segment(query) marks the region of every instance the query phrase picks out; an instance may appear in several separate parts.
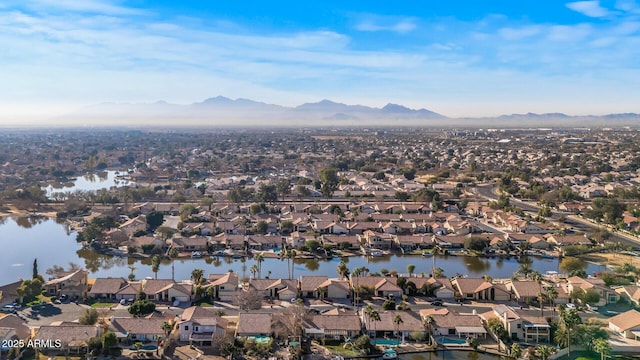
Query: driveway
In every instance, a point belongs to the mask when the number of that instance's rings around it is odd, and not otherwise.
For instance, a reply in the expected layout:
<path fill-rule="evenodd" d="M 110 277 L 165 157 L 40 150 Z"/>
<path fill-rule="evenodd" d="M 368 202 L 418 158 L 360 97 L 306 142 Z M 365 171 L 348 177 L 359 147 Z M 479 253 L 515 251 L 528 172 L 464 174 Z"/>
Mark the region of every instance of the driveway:
<path fill-rule="evenodd" d="M 36 326 L 48 325 L 54 322 L 62 321 L 69 322 L 75 321 L 79 319 L 87 305 L 71 303 L 67 304 L 60 304 L 44 303 L 46 304 L 37 305 L 18 311 L 17 315 L 25 319 L 26 324 L 31 327 Z"/>

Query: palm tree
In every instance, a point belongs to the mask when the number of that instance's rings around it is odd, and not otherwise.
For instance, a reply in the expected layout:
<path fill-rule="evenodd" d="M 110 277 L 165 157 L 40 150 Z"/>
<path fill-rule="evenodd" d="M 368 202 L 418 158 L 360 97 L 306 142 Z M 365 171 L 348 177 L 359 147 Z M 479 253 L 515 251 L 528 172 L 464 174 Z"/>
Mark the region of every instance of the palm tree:
<path fill-rule="evenodd" d="M 555 307 L 553 306 L 555 301 L 558 297 L 558 293 L 556 289 L 553 287 L 549 287 L 545 289 L 546 295 L 545 293 L 546 297 L 549 301 L 550 302 L 550 306 L 553 307 L 554 314 L 555 316 Z"/>
<path fill-rule="evenodd" d="M 350 273 L 349 269 L 344 261 L 341 261 L 337 268 L 337 273 L 340 275 L 341 279 L 342 280 L 343 280 L 348 277 Z"/>
<path fill-rule="evenodd" d="M 251 266 L 250 271 L 251 272 L 254 279 L 256 278 L 256 275 L 259 271 L 259 269 L 257 265 L 255 264 Z"/>
<path fill-rule="evenodd" d="M 172 270 L 172 280 L 175 280 L 174 271 L 174 263 L 176 258 L 178 258 L 179 254 L 179 253 L 176 249 L 172 247 L 168 252 L 168 255 L 171 260 Z"/>
<path fill-rule="evenodd" d="M 367 327 L 370 326 L 370 316 L 373 311 L 375 311 L 375 310 L 371 304 L 369 304 L 364 307 L 363 312 L 366 315 L 367 319 Z"/>
<path fill-rule="evenodd" d="M 323 286 L 324 287 L 318 287 L 318 292 L 320 299 L 320 300 L 324 300 L 328 292 L 328 288 Z"/>
<path fill-rule="evenodd" d="M 508 352 L 509 352 L 509 357 L 512 358 L 516 359 L 519 358 L 522 353 L 522 349 L 519 344 L 515 343 L 513 344 L 512 344 Z"/>
<path fill-rule="evenodd" d="M 433 316 L 429 314 L 427 314 L 423 319 L 423 326 L 424 326 L 426 330 L 426 334 L 429 341 L 429 344 L 431 344 L 431 328 L 434 323 L 435 325 L 435 320 Z"/>
<path fill-rule="evenodd" d="M 169 336 L 169 335 L 173 329 L 173 325 L 167 321 L 164 321 L 161 327 L 165 334 L 165 336 Z"/>
<path fill-rule="evenodd" d="M 528 275 L 532 272 L 531 265 L 529 262 L 521 264 L 517 272 L 518 273 L 522 274 L 526 277 L 524 278 L 528 278 Z"/>
<path fill-rule="evenodd" d="M 204 283 L 204 270 L 200 269 L 194 269 L 191 273 L 191 278 L 195 286 L 196 285 L 200 285 L 203 281 Z"/>
<path fill-rule="evenodd" d="M 396 313 L 392 321 L 395 327 L 397 333 L 399 333 L 399 327 L 403 322 L 403 320 L 400 314 L 398 313 Z M 404 332 L 402 336 L 403 337 L 402 341 L 404 342 Z"/>
<path fill-rule="evenodd" d="M 157 281 L 157 273 L 158 273 L 161 262 L 161 257 L 157 254 L 153 256 L 151 261 L 152 269 L 153 273 L 154 271 L 154 276 Z"/>
<path fill-rule="evenodd" d="M 434 277 L 435 278 L 436 278 L 435 274 L 436 266 L 436 260 L 437 256 L 442 254 L 444 253 L 443 249 L 440 245 L 436 245 L 433 247 L 432 254 L 432 258 L 433 262 L 432 273 Z"/>
<path fill-rule="evenodd" d="M 601 360 L 605 360 L 606 356 L 607 355 L 611 353 L 611 346 L 608 341 L 607 339 L 599 338 L 598 338 L 592 341 L 592 343 L 593 349 L 601 355 Z"/>
<path fill-rule="evenodd" d="M 128 277 L 129 281 L 133 281 L 135 280 L 135 276 L 134 271 L 137 269 L 134 264 L 130 264 L 132 265 L 129 265 L 130 273 Z"/>
<path fill-rule="evenodd" d="M 261 272 L 262 268 L 261 267 L 264 260 L 263 254 L 259 253 L 255 256 L 254 260 L 256 261 L 258 270 L 258 278 L 262 277 L 261 276 Z"/>
<path fill-rule="evenodd" d="M 374 309 L 370 314 L 369 317 L 370 321 L 373 321 L 374 325 L 374 344 L 376 343 L 377 333 L 377 322 L 381 321 L 381 319 L 380 315 L 378 311 Z"/>
<path fill-rule="evenodd" d="M 535 348 L 536 350 L 537 356 L 542 360 L 548 360 L 549 357 L 555 352 L 555 348 L 545 345 L 539 345 Z"/>
<path fill-rule="evenodd" d="M 415 267 L 417 267 L 413 264 L 408 264 L 407 267 L 407 271 L 410 278 L 415 270 Z"/>
<path fill-rule="evenodd" d="M 572 356 L 571 355 L 571 331 L 576 325 L 581 323 L 582 321 L 577 310 L 573 309 L 568 310 L 561 310 L 560 317 L 560 323 L 562 328 L 566 332 L 566 336 L 568 351 L 568 357 Z"/>

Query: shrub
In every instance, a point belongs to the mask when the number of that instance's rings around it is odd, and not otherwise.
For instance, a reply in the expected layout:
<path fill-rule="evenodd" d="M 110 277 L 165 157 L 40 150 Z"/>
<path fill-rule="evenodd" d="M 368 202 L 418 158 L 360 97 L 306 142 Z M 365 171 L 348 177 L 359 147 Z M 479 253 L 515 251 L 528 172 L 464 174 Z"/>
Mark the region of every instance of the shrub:
<path fill-rule="evenodd" d="M 386 301 L 382 304 L 382 308 L 385 310 L 395 310 L 396 306 L 396 302 L 393 300 L 384 300 Z"/>

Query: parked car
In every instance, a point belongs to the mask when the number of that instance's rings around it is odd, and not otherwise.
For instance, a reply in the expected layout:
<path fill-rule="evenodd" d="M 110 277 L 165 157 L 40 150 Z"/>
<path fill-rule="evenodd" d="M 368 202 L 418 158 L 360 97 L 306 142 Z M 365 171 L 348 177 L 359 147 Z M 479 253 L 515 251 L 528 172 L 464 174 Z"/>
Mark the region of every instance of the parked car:
<path fill-rule="evenodd" d="M 436 306 L 445 306 L 443 302 L 441 301 L 436 300 L 431 302 L 431 305 Z"/>
<path fill-rule="evenodd" d="M 588 304 L 586 304 L 586 306 L 587 310 L 591 311 L 595 311 L 594 312 L 598 310 L 598 307 Z"/>
<path fill-rule="evenodd" d="M 568 303 L 564 306 L 568 309 L 577 309 L 577 308 L 576 304 L 572 303 Z"/>
<path fill-rule="evenodd" d="M 127 300 L 123 298 L 123 299 L 120 300 L 119 304 L 121 305 L 125 305 L 127 304 Z"/>

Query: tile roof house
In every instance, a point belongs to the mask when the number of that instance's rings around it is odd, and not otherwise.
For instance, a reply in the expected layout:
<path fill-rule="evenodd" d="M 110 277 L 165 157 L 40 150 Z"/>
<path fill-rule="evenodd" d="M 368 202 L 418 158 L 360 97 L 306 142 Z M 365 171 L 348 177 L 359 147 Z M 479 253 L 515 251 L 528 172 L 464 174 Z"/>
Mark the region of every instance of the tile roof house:
<path fill-rule="evenodd" d="M 5 316 L 0 318 L 0 329 L 10 329 L 12 334 L 9 334 L 9 330 L 4 330 L 6 331 L 4 339 L 27 339 L 31 334 L 31 330 L 24 321 L 14 314 L 9 314 Z"/>
<path fill-rule="evenodd" d="M 229 302 L 233 301 L 234 295 L 239 289 L 239 285 L 238 274 L 230 272 L 225 273 L 227 274 L 210 274 L 208 279 L 208 283 L 204 285 L 204 288 L 213 287 L 213 291 L 212 295 L 214 299 L 220 301 Z"/>
<path fill-rule="evenodd" d="M 493 284 L 481 278 L 467 278 L 459 277 L 450 281 L 460 296 L 464 299 L 499 301 L 509 301 L 511 298 L 511 294 L 503 284 Z"/>
<path fill-rule="evenodd" d="M 21 298 L 18 294 L 17 289 L 21 286 L 23 281 L 20 280 L 15 282 L 0 286 L 0 305 L 3 305 L 15 302 L 20 302 Z"/>
<path fill-rule="evenodd" d="M 609 323 L 609 329 L 614 332 L 625 338 L 629 339 L 640 340 L 640 312 L 634 309 L 625 312 L 608 319 Z"/>
<path fill-rule="evenodd" d="M 337 340 L 348 338 L 356 338 L 361 332 L 361 323 L 358 315 L 351 313 L 334 313 L 328 314 L 326 313 L 321 315 L 316 315 L 307 321 L 304 322 L 303 326 L 305 335 L 317 339 L 327 338 Z"/>
<path fill-rule="evenodd" d="M 612 303 L 615 303 L 619 301 L 620 295 L 615 290 L 608 287 L 602 279 L 590 277 L 588 278 L 582 278 L 575 276 L 567 278 L 568 291 L 570 294 L 578 289 L 582 289 L 584 291 L 588 291 L 590 290 L 595 291 L 600 295 L 600 300 L 593 305 L 601 306 Z"/>
<path fill-rule="evenodd" d="M 79 269 L 73 272 L 69 272 L 57 274 L 59 277 L 46 281 L 43 287 L 44 291 L 48 294 L 58 296 L 63 295 L 85 297 L 87 294 L 88 274 L 86 270 Z"/>
<path fill-rule="evenodd" d="M 331 278 L 327 280 L 318 286 L 322 288 L 326 288 L 326 292 L 324 295 L 325 298 L 332 299 L 347 299 L 351 298 L 351 291 L 349 281 L 335 278 Z"/>
<path fill-rule="evenodd" d="M 89 296 L 95 299 L 103 299 L 116 300 L 116 294 L 128 284 L 124 278 L 97 278 L 91 287 L 91 289 L 89 292 Z"/>
<path fill-rule="evenodd" d="M 202 307 L 197 306 L 193 306 L 184 310 L 182 314 L 177 317 L 177 327 L 179 331 L 179 339 L 183 342 L 187 342 L 201 346 L 211 346 L 215 338 L 224 336 L 228 324 L 227 320 Z"/>
<path fill-rule="evenodd" d="M 77 323 L 68 322 L 64 322 L 58 325 L 51 325 L 41 326 L 34 331 L 33 340 L 38 342 L 43 345 L 37 350 L 42 351 L 67 351 L 71 353 L 82 354 L 86 353 L 87 342 L 92 338 L 101 336 L 100 326 L 88 325 L 81 325 Z"/>
<path fill-rule="evenodd" d="M 170 319 L 160 316 L 149 316 L 147 317 L 139 317 L 115 318 L 111 319 L 111 323 L 110 328 L 116 335 L 120 341 L 125 341 L 129 343 L 139 341 L 143 342 L 150 341 L 157 341 L 165 336 L 165 332 L 162 328 L 164 322 Z"/>
<path fill-rule="evenodd" d="M 614 289 L 615 291 L 623 297 L 632 302 L 637 306 L 640 305 L 640 287 L 638 286 L 619 286 Z"/>
<path fill-rule="evenodd" d="M 395 337 L 395 334 L 402 336 L 402 342 L 404 342 L 405 337 L 409 336 L 411 332 L 418 331 L 425 331 L 419 314 L 411 311 L 384 311 L 379 313 L 380 317 L 380 321 L 367 321 L 366 316 L 363 312 L 361 321 L 365 324 L 365 329 L 372 338 L 375 331 L 378 338 L 382 338 L 386 336 L 391 337 Z M 392 321 L 396 315 L 399 315 L 403 322 L 397 325 Z"/>
<path fill-rule="evenodd" d="M 142 289 L 148 299 L 153 301 L 166 302 L 172 302 L 177 300 L 181 302 L 187 302 L 191 301 L 192 291 L 193 285 L 188 283 L 177 283 L 173 280 L 169 279 L 148 279 L 143 281 L 143 285 Z"/>
<path fill-rule="evenodd" d="M 260 292 L 265 297 L 276 299 L 290 299 L 298 296 L 298 281 L 294 279 L 250 279 L 248 288 Z"/>
<path fill-rule="evenodd" d="M 452 335 L 464 338 L 469 336 L 478 337 L 486 337 L 487 332 L 483 325 L 482 320 L 477 314 L 462 314 L 450 311 L 447 312 L 442 314 L 437 313 L 432 315 L 434 319 L 435 323 L 432 327 L 434 336 L 448 336 Z"/>
<path fill-rule="evenodd" d="M 300 276 L 300 291 L 302 297 L 313 298 L 320 298 L 318 288 L 329 279 L 327 276 Z"/>
<path fill-rule="evenodd" d="M 531 280 L 521 281 L 517 281 L 513 280 L 508 282 L 505 284 L 507 288 L 513 295 L 514 299 L 521 303 L 527 303 L 537 299 L 538 295 L 541 291 L 541 285 L 536 281 Z"/>
<path fill-rule="evenodd" d="M 495 305 L 493 310 L 480 315 L 486 321 L 492 318 L 499 319 L 510 336 L 512 340 L 518 340 L 530 343 L 549 342 L 551 334 L 551 327 L 547 320 L 543 317 L 536 316 L 524 311 L 520 310 L 504 305 Z"/>
<path fill-rule="evenodd" d="M 350 278 L 351 287 L 355 289 L 362 286 L 372 289 L 374 292 L 374 296 L 385 297 L 393 296 L 399 299 L 402 295 L 402 289 L 397 284 L 397 279 L 392 277 L 361 276 L 352 276 Z"/>
<path fill-rule="evenodd" d="M 240 313 L 239 315 L 236 333 L 236 337 L 259 336 L 271 336 L 272 332 L 271 325 L 273 314 L 269 313 Z"/>

